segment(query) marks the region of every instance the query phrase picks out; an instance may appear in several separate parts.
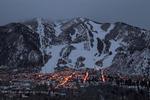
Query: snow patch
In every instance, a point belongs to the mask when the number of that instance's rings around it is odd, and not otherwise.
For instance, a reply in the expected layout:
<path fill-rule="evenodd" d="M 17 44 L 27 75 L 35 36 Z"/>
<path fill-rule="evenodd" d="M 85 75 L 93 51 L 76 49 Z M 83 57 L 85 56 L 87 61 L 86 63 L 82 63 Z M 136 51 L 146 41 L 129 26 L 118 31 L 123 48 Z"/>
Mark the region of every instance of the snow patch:
<path fill-rule="evenodd" d="M 54 27 L 55 31 L 55 35 L 58 36 L 60 35 L 61 32 L 62 34 L 61 25 L 62 27 L 61 23 L 55 23 L 56 27 Z"/>
<path fill-rule="evenodd" d="M 43 41 L 43 39 L 45 36 L 44 29 L 44 25 L 42 23 L 42 19 L 41 18 L 37 18 L 38 27 L 37 28 L 37 33 L 39 34 L 40 42 L 41 47 L 40 48 L 40 52 L 41 50 L 43 57 L 44 55 L 44 49 L 45 47 L 42 41 Z"/>
<path fill-rule="evenodd" d="M 116 50 L 119 46 L 120 48 L 120 44 L 121 40 L 116 41 L 112 40 L 109 42 L 111 42 L 111 46 L 109 50 L 110 51 L 112 52 L 112 55 L 106 57 L 103 62 L 103 66 L 105 67 L 109 67 L 111 65 L 114 58 L 117 53 Z"/>
<path fill-rule="evenodd" d="M 84 60 L 85 67 L 93 68 L 95 64 L 94 60 L 93 55 L 94 52 L 85 50 L 84 47 L 84 43 L 86 42 L 81 42 L 83 43 L 75 44 L 74 43 L 74 48 L 75 46 L 76 50 L 73 50 L 70 55 L 69 58 L 70 60 L 71 58 L 72 64 L 75 64 L 73 65 L 74 67 L 77 60 L 77 58 L 81 56 L 86 58 L 85 62 Z"/>
<path fill-rule="evenodd" d="M 47 73 L 54 72 L 54 68 L 56 67 L 58 60 L 60 57 L 60 53 L 63 47 L 65 47 L 65 45 L 57 45 L 59 46 L 54 46 L 47 51 L 47 52 L 51 53 L 51 57 L 52 56 L 49 60 L 42 68 L 42 73 Z"/>
<path fill-rule="evenodd" d="M 110 32 L 113 28 L 114 30 L 115 25 L 116 24 L 111 24 L 108 30 L 107 29 L 107 33 Z"/>
<path fill-rule="evenodd" d="M 93 21 L 89 21 L 89 22 L 93 27 L 93 31 L 97 31 L 97 33 L 93 32 L 94 36 L 95 39 L 94 40 L 98 37 L 98 38 L 103 39 L 105 38 L 105 36 L 107 33 L 100 28 L 101 26 L 101 24 L 94 23 Z"/>

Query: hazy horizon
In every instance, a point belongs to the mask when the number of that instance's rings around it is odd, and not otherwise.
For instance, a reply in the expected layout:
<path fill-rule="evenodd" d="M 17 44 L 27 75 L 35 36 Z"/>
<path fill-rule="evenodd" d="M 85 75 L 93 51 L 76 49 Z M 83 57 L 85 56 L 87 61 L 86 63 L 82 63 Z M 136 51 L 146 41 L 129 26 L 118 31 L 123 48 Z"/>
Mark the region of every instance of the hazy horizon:
<path fill-rule="evenodd" d="M 44 0 L 1 0 L 0 3 L 0 15 L 1 13 L 0 20 L 0 25 L 4 25 L 11 22 L 16 22 L 20 21 L 27 20 L 37 17 L 45 18 L 53 21 L 65 19 L 69 19 L 77 17 L 84 17 L 100 22 L 112 22 L 110 23 L 117 22 L 123 22 L 139 27 L 147 29 L 150 29 L 150 20 L 149 22 L 150 16 L 149 10 L 150 8 L 150 0 L 144 0 L 146 1 L 140 0 L 91 0 Z"/>

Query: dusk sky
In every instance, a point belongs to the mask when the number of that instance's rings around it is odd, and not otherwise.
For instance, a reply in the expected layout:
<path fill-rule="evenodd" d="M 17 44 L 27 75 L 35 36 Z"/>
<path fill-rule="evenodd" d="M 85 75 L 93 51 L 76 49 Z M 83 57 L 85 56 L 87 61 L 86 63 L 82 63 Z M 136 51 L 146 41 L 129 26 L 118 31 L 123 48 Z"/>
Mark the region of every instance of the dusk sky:
<path fill-rule="evenodd" d="M 77 17 L 86 17 L 95 20 L 99 22 L 117 22 L 119 21 L 127 23 L 132 25 L 137 26 L 148 29 L 150 29 L 150 0 L 0 0 L 0 25 L 2 25 L 6 24 L 10 22 L 21 21 L 38 17 L 49 18 L 47 19 L 54 20 L 65 19 Z"/>

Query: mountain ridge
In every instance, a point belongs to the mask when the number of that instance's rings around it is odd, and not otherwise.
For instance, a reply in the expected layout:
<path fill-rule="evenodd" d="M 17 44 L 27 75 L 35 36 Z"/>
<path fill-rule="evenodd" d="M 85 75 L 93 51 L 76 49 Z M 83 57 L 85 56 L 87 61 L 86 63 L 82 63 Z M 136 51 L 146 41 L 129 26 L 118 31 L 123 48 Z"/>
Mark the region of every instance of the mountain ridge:
<path fill-rule="evenodd" d="M 150 66 L 150 35 L 149 31 L 144 29 L 140 29 L 139 27 L 135 27 L 122 22 L 110 23 L 102 23 L 96 22 L 86 18 L 75 18 L 68 21 L 60 22 L 58 23 L 46 21 L 40 18 L 33 20 L 21 23 L 16 23 L 18 26 L 8 24 L 8 25 L 0 27 L 1 40 L 4 39 L 0 46 L 0 51 L 4 52 L 5 50 L 4 46 L 6 42 L 7 43 L 6 38 L 10 37 L 10 43 L 16 44 L 10 48 L 12 44 L 7 44 L 6 45 L 9 52 L 2 54 L 0 54 L 1 62 L 0 60 L 0 65 L 10 66 L 14 69 L 18 70 L 18 67 L 23 65 L 16 63 L 17 60 L 20 64 L 25 60 L 24 64 L 30 68 L 31 67 L 36 70 L 40 70 L 43 65 L 42 72 L 53 72 L 55 67 L 67 67 L 78 68 L 78 69 L 86 67 L 100 69 L 108 69 L 112 72 L 116 72 L 126 74 L 147 74 Z M 17 48 L 17 43 L 20 43 L 18 47 L 24 45 L 22 50 L 20 51 L 17 49 L 18 52 L 13 54 L 12 53 L 13 48 Z M 22 39 L 14 40 L 16 33 L 23 33 L 18 36 Z M 8 35 L 9 33 L 14 35 L 13 37 Z M 19 55 L 23 56 L 21 61 Z M 5 57 L 6 53 L 10 56 Z M 22 53 L 26 52 L 26 56 Z M 23 69 L 27 69 L 24 65 Z M 26 47 L 26 51 L 24 51 Z M 13 59 L 10 57 L 14 57 Z M 16 61 L 12 61 L 15 59 Z M 15 28 L 18 27 L 18 29 Z"/>

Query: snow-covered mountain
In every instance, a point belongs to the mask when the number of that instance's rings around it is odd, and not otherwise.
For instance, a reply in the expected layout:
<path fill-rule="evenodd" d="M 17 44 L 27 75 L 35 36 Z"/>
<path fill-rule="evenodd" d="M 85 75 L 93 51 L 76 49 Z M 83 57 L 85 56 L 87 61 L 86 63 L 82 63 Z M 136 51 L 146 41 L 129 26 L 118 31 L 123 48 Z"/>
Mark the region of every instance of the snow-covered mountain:
<path fill-rule="evenodd" d="M 9 69 L 11 68 L 14 70 L 31 68 L 36 70 L 41 68 L 42 72 L 50 72 L 54 71 L 54 68 L 70 67 L 75 68 L 85 68 L 83 67 L 102 69 L 107 69 L 111 72 L 118 72 L 126 74 L 147 74 L 150 67 L 150 32 L 144 29 L 141 29 L 121 22 L 113 23 L 100 23 L 90 20 L 86 18 L 76 18 L 69 20 L 62 21 L 56 22 L 52 22 L 39 18 L 21 23 L 14 23 L 3 26 L 0 27 L 0 65 L 2 65 Z"/>

